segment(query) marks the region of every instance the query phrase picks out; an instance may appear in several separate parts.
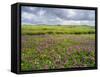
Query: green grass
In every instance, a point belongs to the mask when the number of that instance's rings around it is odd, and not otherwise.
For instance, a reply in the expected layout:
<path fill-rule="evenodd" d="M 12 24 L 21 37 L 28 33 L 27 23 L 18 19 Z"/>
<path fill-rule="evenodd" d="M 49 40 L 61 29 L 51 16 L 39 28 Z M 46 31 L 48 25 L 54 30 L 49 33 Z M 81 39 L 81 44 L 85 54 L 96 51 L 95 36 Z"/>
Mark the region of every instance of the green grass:
<path fill-rule="evenodd" d="M 69 26 L 70 25 L 64 26 L 66 25 L 60 26 L 56 26 L 58 25 L 54 26 L 42 25 L 40 26 L 36 25 L 38 26 L 34 25 L 35 26 L 27 25 L 23 25 L 22 28 L 22 34 L 24 35 L 28 34 L 26 35 L 34 35 L 47 34 L 91 34 L 95 33 L 95 31 L 94 27 L 88 26 L 71 26 L 73 25 Z"/>
<path fill-rule="evenodd" d="M 95 65 L 95 31 L 94 27 L 86 26 L 45 26 L 28 26 L 24 25 L 26 26 L 22 26 L 22 47 L 21 52 L 22 56 L 21 57 L 21 70 L 32 70 L 49 69 L 54 69 L 67 68 L 84 67 L 94 67 Z"/>

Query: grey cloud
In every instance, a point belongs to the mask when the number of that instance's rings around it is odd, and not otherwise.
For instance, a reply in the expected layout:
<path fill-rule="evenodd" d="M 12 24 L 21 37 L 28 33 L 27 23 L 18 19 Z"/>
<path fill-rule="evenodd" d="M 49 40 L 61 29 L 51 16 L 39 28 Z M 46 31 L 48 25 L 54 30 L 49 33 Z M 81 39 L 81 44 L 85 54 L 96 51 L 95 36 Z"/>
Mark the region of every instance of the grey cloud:
<path fill-rule="evenodd" d="M 79 20 L 77 21 L 81 20 L 79 21 L 86 20 L 90 21 L 88 20 L 92 21 L 90 20 L 94 21 L 95 19 L 95 11 L 87 10 L 78 10 L 74 9 L 72 10 L 76 13 L 75 14 L 74 16 L 70 16 L 69 18 L 70 12 L 69 14 L 69 9 L 64 9 L 64 10 L 56 8 L 49 8 L 35 7 L 27 7 L 23 6 L 22 8 L 22 12 L 26 12 L 30 14 L 32 14 L 38 17 L 35 19 L 34 16 L 32 20 L 30 20 L 22 18 L 23 21 L 21 22 L 29 22 L 33 24 L 37 24 L 35 23 L 42 24 L 57 24 L 61 23 L 61 21 L 56 19 L 57 18 L 61 19 L 62 21 L 65 20 L 63 21 L 68 20 L 74 20 L 76 21 Z M 39 13 L 41 10 L 45 12 L 44 13 L 40 18 Z M 35 8 L 33 10 L 29 8 Z"/>

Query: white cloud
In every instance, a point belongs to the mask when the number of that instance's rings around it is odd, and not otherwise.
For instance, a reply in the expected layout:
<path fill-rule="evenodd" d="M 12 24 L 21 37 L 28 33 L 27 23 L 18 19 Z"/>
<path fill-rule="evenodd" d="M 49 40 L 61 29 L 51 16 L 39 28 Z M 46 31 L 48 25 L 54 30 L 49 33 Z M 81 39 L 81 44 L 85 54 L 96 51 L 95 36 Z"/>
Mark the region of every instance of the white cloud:
<path fill-rule="evenodd" d="M 22 18 L 25 19 L 29 19 L 29 20 L 33 18 L 35 16 L 33 14 L 25 12 L 22 12 Z"/>
<path fill-rule="evenodd" d="M 69 20 L 69 22 L 67 19 L 66 21 L 62 21 L 61 24 L 66 25 L 66 24 L 69 25 L 76 25 L 80 24 L 80 21 Z"/>
<path fill-rule="evenodd" d="M 61 24 L 66 25 L 66 24 L 69 25 L 86 25 L 95 26 L 95 21 L 83 20 L 76 20 L 78 21 L 70 20 L 65 20 L 67 21 L 62 21 Z"/>
<path fill-rule="evenodd" d="M 41 9 L 38 13 L 39 16 L 41 16 L 45 14 L 45 11 Z"/>
<path fill-rule="evenodd" d="M 62 19 L 58 17 L 57 16 L 56 20 L 60 21 L 64 20 Z"/>
<path fill-rule="evenodd" d="M 66 16 L 71 17 L 76 15 L 76 14 L 75 10 L 71 9 L 70 9 L 66 12 L 68 12 L 68 15 Z"/>
<path fill-rule="evenodd" d="M 93 10 L 86 10 L 72 9 L 63 9 L 49 8 L 45 8 L 33 7 L 29 7 L 25 8 L 27 7 L 24 8 L 23 6 L 22 11 L 22 23 L 29 23 L 33 24 L 31 23 L 36 24 L 62 24 L 64 25 L 69 24 L 73 25 L 71 24 L 82 25 L 95 25 L 95 19 L 94 21 L 95 15 L 95 11 Z"/>
<path fill-rule="evenodd" d="M 89 18 L 93 20 L 94 18 L 95 20 L 95 11 L 90 11 Z"/>
<path fill-rule="evenodd" d="M 28 7 L 28 9 L 31 9 L 29 10 L 33 11 L 37 8 L 33 7 L 35 8 L 31 7 Z"/>

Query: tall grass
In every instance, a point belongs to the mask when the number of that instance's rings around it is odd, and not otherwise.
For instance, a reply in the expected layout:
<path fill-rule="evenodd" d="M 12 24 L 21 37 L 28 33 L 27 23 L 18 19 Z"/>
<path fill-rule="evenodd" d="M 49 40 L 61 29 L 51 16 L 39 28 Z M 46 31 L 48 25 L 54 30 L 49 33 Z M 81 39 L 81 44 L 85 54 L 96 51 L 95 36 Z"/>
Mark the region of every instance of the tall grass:
<path fill-rule="evenodd" d="M 56 26 L 58 25 L 54 26 L 42 25 L 38 26 L 38 25 L 31 26 L 33 25 L 26 25 L 28 26 L 24 25 L 22 27 L 22 34 L 25 35 L 34 35 L 47 34 L 94 34 L 95 32 L 95 28 L 90 26 L 80 26 L 82 25 L 76 26 L 67 26 L 69 25 L 65 26 L 66 25 L 60 26 Z"/>
<path fill-rule="evenodd" d="M 57 25 L 53 26 L 49 25 L 23 25 L 21 29 L 22 33 L 21 44 L 21 70 L 32 70 L 49 69 L 54 69 L 67 68 L 84 67 L 94 67 L 95 65 L 95 27 L 91 26 L 73 25 Z"/>
<path fill-rule="evenodd" d="M 95 36 L 94 34 L 78 35 L 70 35 L 72 34 L 66 35 L 67 34 L 63 35 L 41 35 L 43 36 L 39 35 L 23 35 L 22 38 L 22 48 L 21 55 L 22 53 L 21 60 L 21 70 L 33 70 L 48 69 L 52 69 L 67 68 L 84 67 L 94 67 L 95 65 Z"/>

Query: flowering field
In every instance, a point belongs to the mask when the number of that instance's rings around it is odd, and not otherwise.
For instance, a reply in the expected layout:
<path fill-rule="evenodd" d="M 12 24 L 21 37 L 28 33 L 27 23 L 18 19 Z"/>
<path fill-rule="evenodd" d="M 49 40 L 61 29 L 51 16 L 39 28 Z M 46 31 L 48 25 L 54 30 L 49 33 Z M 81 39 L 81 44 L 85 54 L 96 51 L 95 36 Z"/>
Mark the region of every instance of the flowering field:
<path fill-rule="evenodd" d="M 22 26 L 22 40 L 21 59 L 21 70 L 32 70 L 49 69 L 53 69 L 66 68 L 83 67 L 94 67 L 95 65 L 95 31 L 94 27 L 84 26 L 66 26 L 68 27 L 62 26 L 50 26 L 52 27 L 44 26 Z"/>

